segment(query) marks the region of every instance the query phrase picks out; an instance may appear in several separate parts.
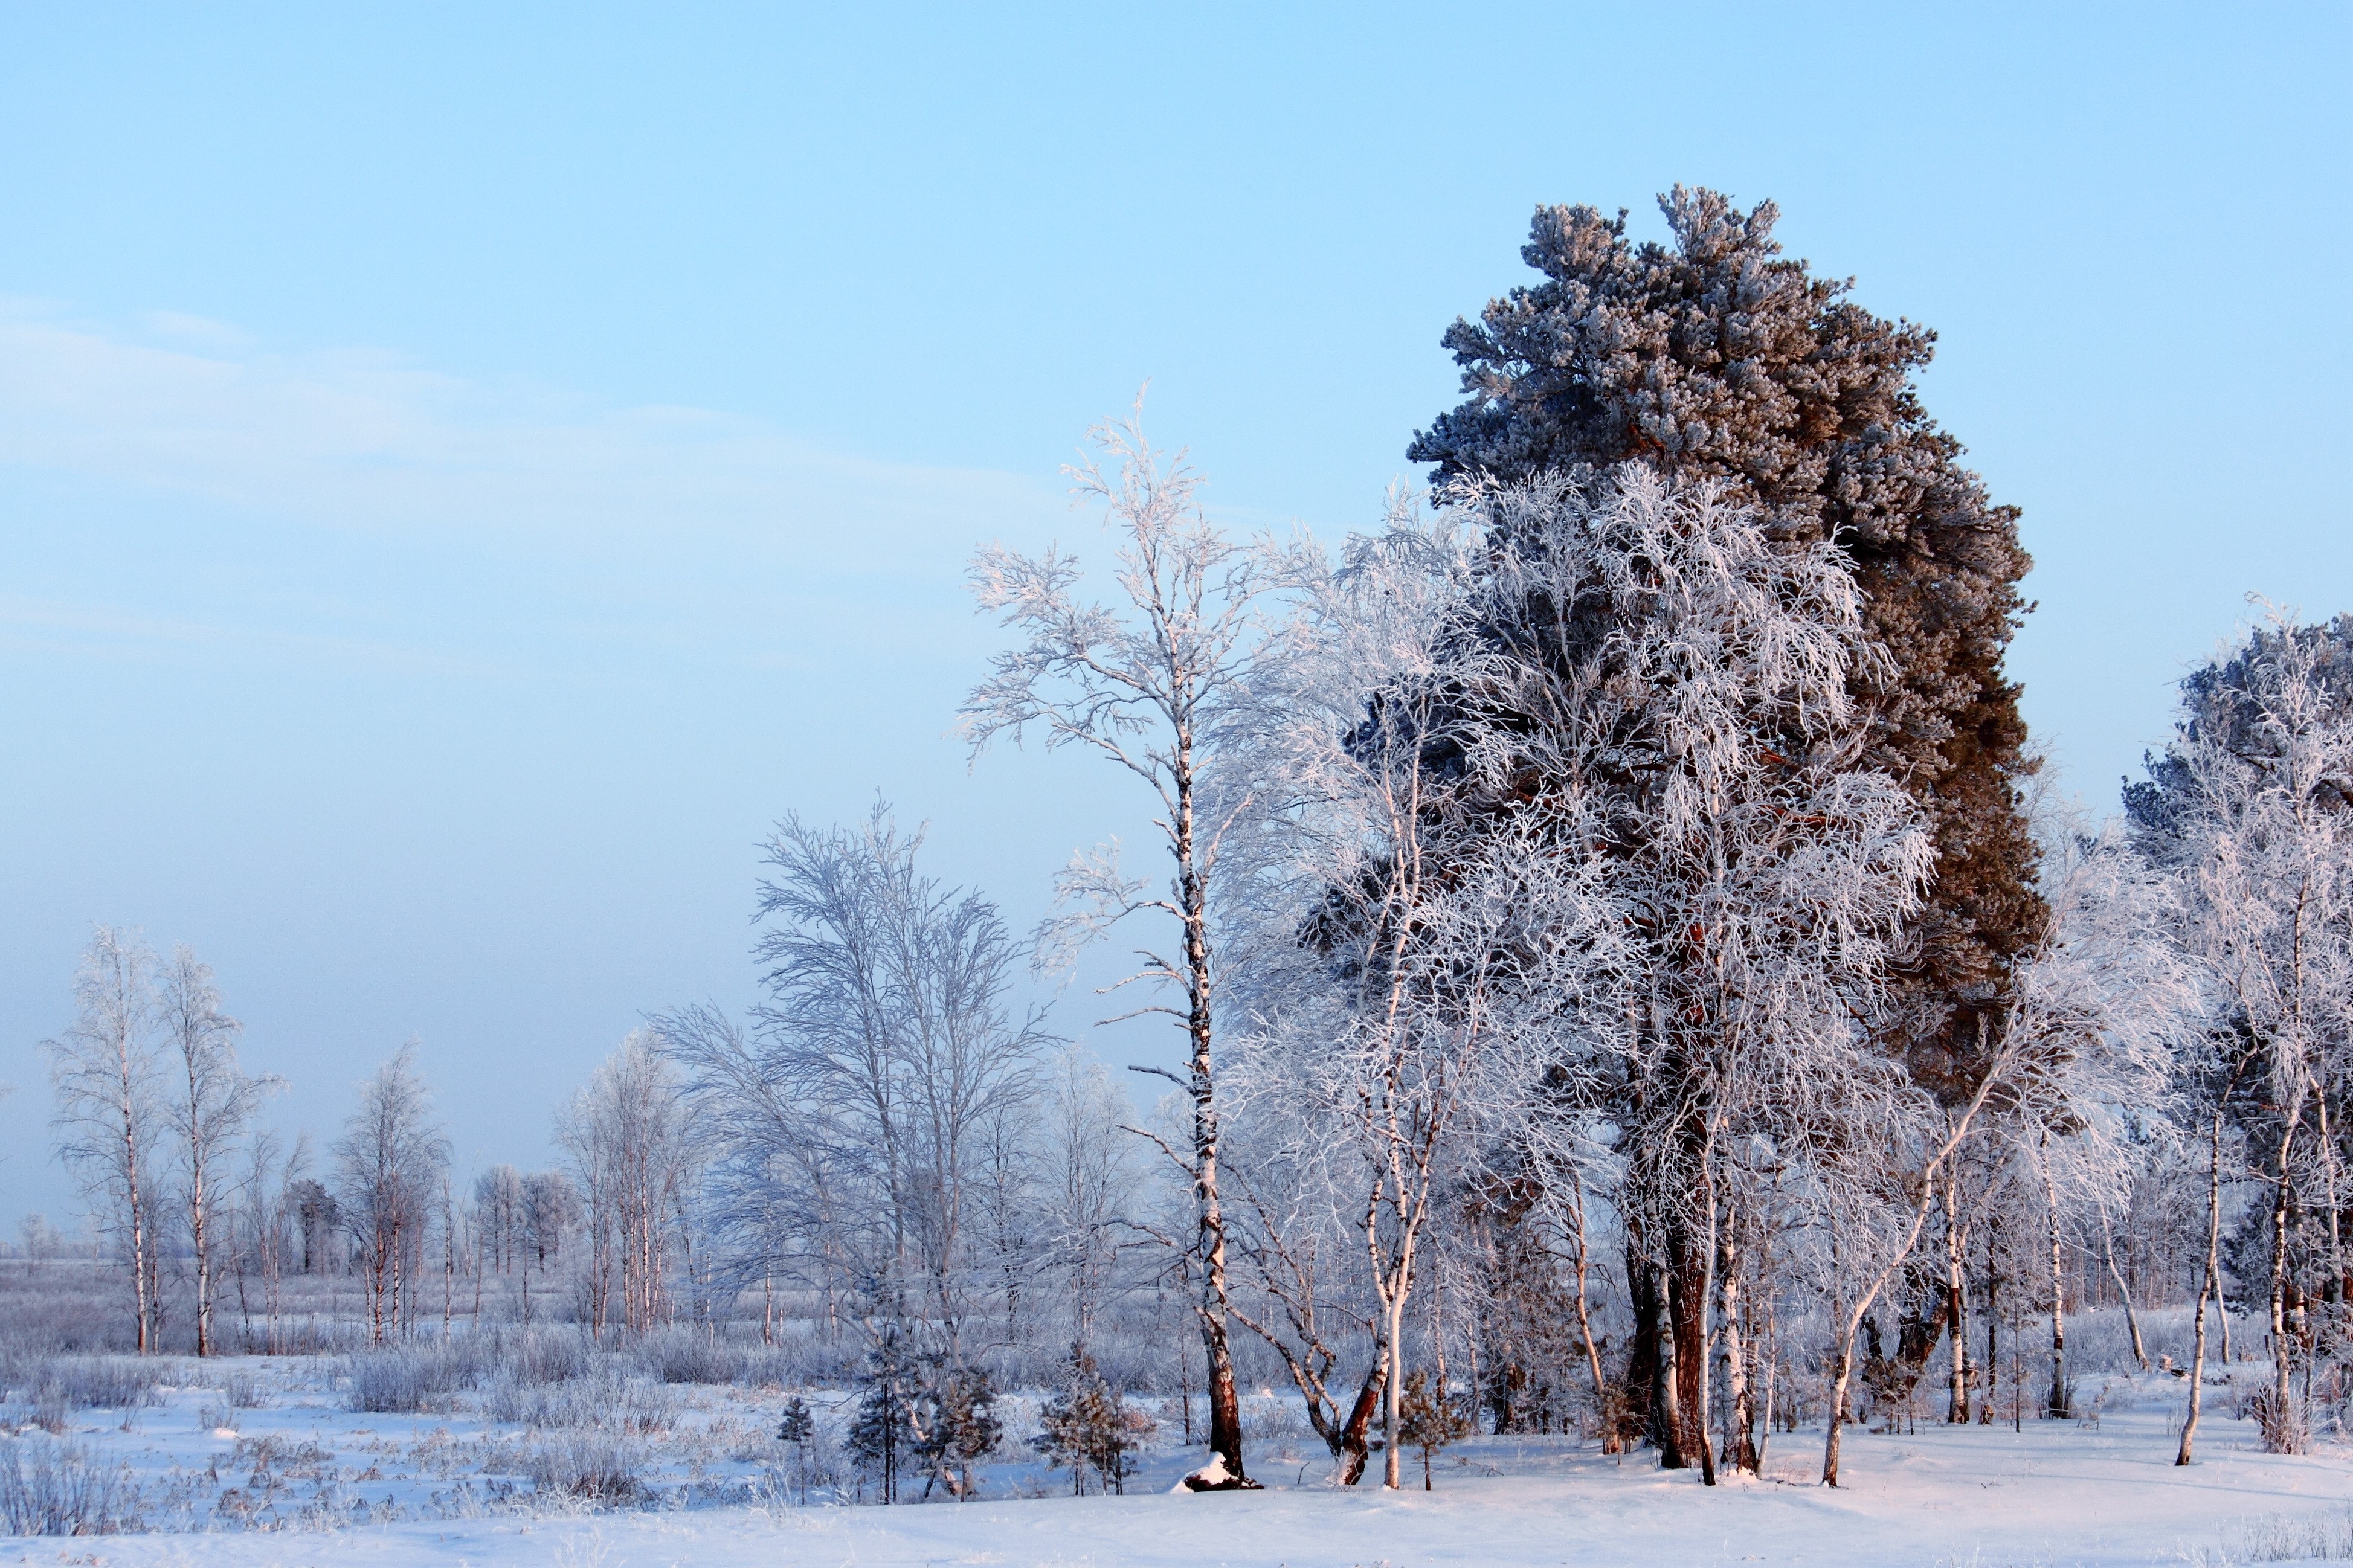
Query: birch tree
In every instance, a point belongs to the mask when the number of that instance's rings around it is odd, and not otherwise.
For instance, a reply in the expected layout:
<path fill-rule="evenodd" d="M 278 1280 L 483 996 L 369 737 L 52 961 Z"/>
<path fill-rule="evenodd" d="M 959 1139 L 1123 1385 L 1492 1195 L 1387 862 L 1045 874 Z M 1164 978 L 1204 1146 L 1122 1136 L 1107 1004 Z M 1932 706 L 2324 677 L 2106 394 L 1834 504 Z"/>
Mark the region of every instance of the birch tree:
<path fill-rule="evenodd" d="M 211 969 L 182 943 L 163 964 L 157 1013 L 170 1061 L 171 1089 L 167 1120 L 174 1135 L 194 1273 L 195 1352 L 200 1357 L 214 1353 L 213 1315 L 216 1256 L 225 1240 L 221 1233 L 231 1181 L 230 1161 L 271 1082 L 244 1074 L 237 1062 L 235 1043 L 241 1026 L 225 1013 Z"/>
<path fill-rule="evenodd" d="M 361 1085 L 359 1102 L 332 1147 L 340 1216 L 353 1243 L 367 1300 L 371 1342 L 380 1344 L 403 1334 L 413 1325 L 408 1305 L 417 1285 L 427 1232 L 439 1180 L 449 1158 L 448 1139 L 432 1118 L 432 1094 L 415 1066 L 416 1046 L 411 1041 Z"/>
<path fill-rule="evenodd" d="M 135 933 L 101 924 L 83 950 L 74 982 L 75 1022 L 47 1043 L 57 1104 L 53 1119 L 58 1156 L 75 1177 L 102 1231 L 114 1237 L 129 1263 L 137 1348 L 142 1354 L 159 1348 L 157 1142 L 164 1124 L 162 1067 L 153 1038 L 156 1005 L 153 953 Z"/>
<path fill-rule="evenodd" d="M 2127 805 L 2153 857 L 2179 875 L 2188 909 L 2182 931 L 2222 998 L 2224 1028 L 2242 1036 L 2259 1054 L 2265 1110 L 2249 1129 L 2268 1134 L 2269 1307 L 2274 1371 L 2263 1415 L 2266 1445 L 2276 1451 L 2301 1451 L 2307 1435 L 2293 1377 L 2295 1352 L 2317 1341 L 2305 1276 L 2316 1276 L 2324 1316 L 2342 1316 L 2348 1276 L 2338 1217 L 2343 1198 L 2342 1108 L 2353 1058 L 2353 616 L 2309 626 L 2273 611 L 2239 648 L 2189 677 L 2177 735 L 2145 783 L 2127 791 Z M 2291 1224 L 2300 1194 L 2326 1219 L 2317 1259 L 2299 1259 Z"/>
<path fill-rule="evenodd" d="M 1022 955 L 992 903 L 977 892 L 944 886 L 918 868 L 922 833 L 903 833 L 881 803 L 856 828 L 823 829 L 787 816 L 771 840 L 759 902 L 766 928 L 757 947 L 767 994 L 748 1032 L 709 1005 L 664 1014 L 654 1027 L 712 1133 L 721 1232 L 750 1276 L 814 1272 L 831 1291 L 872 1293 L 879 1310 L 903 1331 L 915 1314 L 928 1318 L 954 1361 L 972 1295 L 972 1267 L 996 1125 L 1032 1096 L 1035 1057 L 1047 1041 L 1035 1013 L 1016 1012 L 1008 994 Z"/>
<path fill-rule="evenodd" d="M 617 1285 L 621 1300 L 620 1322 L 630 1333 L 643 1333 L 670 1316 L 669 1269 L 681 1241 L 685 1205 L 696 1179 L 698 1131 L 675 1076 L 646 1031 L 632 1031 L 557 1118 L 556 1141 L 571 1156 L 587 1202 L 594 1265 L 608 1276 L 596 1281 L 596 1300 L 602 1303 Z"/>
<path fill-rule="evenodd" d="M 1179 1000 L 1138 1007 L 1175 1018 L 1185 1037 L 1185 1073 L 1167 1072 L 1191 1108 L 1188 1146 L 1170 1152 L 1193 1190 L 1198 1317 L 1207 1358 L 1212 1464 L 1191 1482 L 1198 1487 L 1248 1487 L 1229 1336 L 1230 1294 L 1215 1065 L 1220 965 L 1212 894 L 1227 833 L 1250 804 L 1242 769 L 1227 746 L 1227 722 L 1245 701 L 1262 643 L 1265 601 L 1287 584 L 1293 563 L 1273 545 L 1233 541 L 1201 510 L 1198 478 L 1180 453 L 1169 458 L 1149 445 L 1139 413 L 1092 432 L 1092 454 L 1071 471 L 1080 498 L 1100 504 L 1115 538 L 1117 606 L 1082 600 L 1077 560 L 1052 549 L 1035 558 L 993 544 L 980 552 L 970 573 L 978 604 L 1020 637 L 1020 646 L 994 657 L 992 674 L 967 697 L 961 727 L 976 757 L 995 737 L 1040 731 L 1049 750 L 1078 745 L 1140 780 L 1149 790 L 1171 877 L 1161 893 L 1122 871 L 1115 843 L 1075 858 L 1057 882 L 1064 917 L 1049 929 L 1049 952 L 1066 952 L 1131 915 L 1162 916 L 1175 947 L 1149 946 L 1130 982 L 1167 988 Z"/>

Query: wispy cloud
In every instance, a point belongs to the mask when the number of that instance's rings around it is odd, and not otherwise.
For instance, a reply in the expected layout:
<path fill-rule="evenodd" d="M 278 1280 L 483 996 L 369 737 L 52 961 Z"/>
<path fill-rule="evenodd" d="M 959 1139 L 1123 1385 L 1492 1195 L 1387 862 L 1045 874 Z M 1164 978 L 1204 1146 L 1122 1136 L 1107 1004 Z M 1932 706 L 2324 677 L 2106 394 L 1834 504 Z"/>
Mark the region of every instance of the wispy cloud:
<path fill-rule="evenodd" d="M 951 528 L 957 538 L 982 534 L 1053 501 L 1049 488 L 1012 474 L 874 461 L 823 449 L 754 420 L 689 407 L 607 408 L 540 386 L 468 381 L 376 352 L 272 353 L 230 325 L 169 314 L 150 315 L 142 330 L 84 323 L 28 301 L 0 300 L 0 463 L 268 510 L 280 516 L 342 528 L 636 533 L 700 528 L 809 531 L 835 560 L 891 562 L 911 538 Z"/>

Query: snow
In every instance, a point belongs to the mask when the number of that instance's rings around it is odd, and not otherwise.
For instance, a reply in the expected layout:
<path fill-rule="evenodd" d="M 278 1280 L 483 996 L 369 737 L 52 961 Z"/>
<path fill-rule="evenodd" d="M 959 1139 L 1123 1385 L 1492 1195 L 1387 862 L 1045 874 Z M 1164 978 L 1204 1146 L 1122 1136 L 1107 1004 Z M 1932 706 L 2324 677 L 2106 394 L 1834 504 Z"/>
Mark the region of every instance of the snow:
<path fill-rule="evenodd" d="M 984 1500 L 890 1507 L 690 1500 L 747 1495 L 742 1479 L 758 1468 L 719 1451 L 761 1422 L 781 1394 L 702 1389 L 670 1438 L 670 1479 L 702 1478 L 659 1508 L 597 1511 L 518 1496 L 493 1501 L 483 1473 L 518 1437 L 478 1417 L 353 1415 L 280 1366 L 283 1395 L 267 1410 L 240 1412 L 248 1456 L 265 1435 L 335 1477 L 379 1521 L 271 1531 L 209 1530 L 83 1540 L 0 1538 L 0 1564 L 74 1563 L 184 1568 L 313 1564 L 375 1568 L 664 1568 L 669 1565 L 1124 1564 L 1293 1568 L 1328 1564 L 1914 1564 L 1926 1568 L 2207 1563 L 2275 1560 L 2316 1527 L 2344 1542 L 2353 1515 L 2353 1446 L 2293 1458 L 2257 1453 L 2252 1423 L 2229 1418 L 2226 1392 L 2216 1389 L 2197 1467 L 2171 1465 L 2181 1386 L 2167 1377 L 2107 1380 L 2096 1425 L 2057 1422 L 1955 1429 L 1927 1423 L 1899 1436 L 1851 1428 L 1845 1442 L 1849 1485 L 1834 1492 L 1813 1484 L 1821 1434 L 1776 1435 L 1764 1479 L 1704 1489 L 1695 1472 L 1660 1473 L 1643 1453 L 1615 1461 L 1570 1438 L 1480 1437 L 1440 1455 L 1434 1491 L 1329 1488 L 1314 1441 L 1263 1440 L 1252 1466 L 1264 1492 L 1190 1494 L 1166 1489 L 1207 1456 L 1164 1442 L 1122 1497 L 1007 1496 L 1060 1484 L 1031 1465 L 993 1468 Z M 151 1489 L 196 1486 L 218 1459 L 222 1485 L 246 1483 L 211 1391 L 185 1388 L 132 1419 L 72 1436 L 94 1453 L 132 1462 Z"/>

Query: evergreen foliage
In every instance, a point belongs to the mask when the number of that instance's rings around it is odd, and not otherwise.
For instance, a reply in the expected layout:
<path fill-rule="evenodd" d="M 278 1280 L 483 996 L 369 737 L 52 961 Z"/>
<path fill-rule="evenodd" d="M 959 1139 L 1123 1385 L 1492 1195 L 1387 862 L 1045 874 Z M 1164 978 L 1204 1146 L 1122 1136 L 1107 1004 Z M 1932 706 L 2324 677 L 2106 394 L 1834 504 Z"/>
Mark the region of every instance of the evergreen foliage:
<path fill-rule="evenodd" d="M 1002 1425 L 994 1409 L 995 1392 L 984 1369 L 949 1369 L 917 1398 L 913 1414 L 917 1458 L 927 1473 L 926 1496 L 936 1480 L 961 1500 L 972 1496 L 976 1487 L 972 1465 L 996 1452 L 1002 1438 Z"/>
<path fill-rule="evenodd" d="M 915 1405 L 923 1386 L 919 1359 L 913 1352 L 899 1323 L 886 1321 L 878 1329 L 874 1345 L 863 1360 L 855 1381 L 862 1391 L 846 1436 L 846 1447 L 861 1473 L 875 1479 L 883 1503 L 897 1501 L 899 1477 L 915 1456 Z"/>
<path fill-rule="evenodd" d="M 1409 1373 L 1401 1389 L 1399 1442 L 1419 1450 L 1424 1470 L 1426 1491 L 1432 1487 L 1431 1465 L 1434 1453 L 1472 1434 L 1473 1424 L 1447 1399 L 1444 1389 L 1419 1368 Z"/>
<path fill-rule="evenodd" d="M 1074 1344 L 1063 1365 L 1064 1384 L 1040 1413 L 1041 1432 L 1031 1444 L 1054 1468 L 1071 1470 L 1074 1495 L 1085 1495 L 1090 1474 L 1101 1490 L 1124 1493 L 1124 1479 L 1134 1472 L 1134 1438 L 1129 1428 L 1124 1403 L 1103 1377 L 1094 1360 L 1082 1344 Z"/>
<path fill-rule="evenodd" d="M 1781 255 L 1769 201 L 1743 215 L 1722 194 L 1678 187 L 1662 201 L 1672 244 L 1630 244 L 1623 223 L 1586 205 L 1540 207 L 1522 257 L 1546 279 L 1491 301 L 1477 322 L 1459 319 L 1443 338 L 1463 369 L 1464 401 L 1415 437 L 1409 456 L 1439 465 L 1440 476 L 1508 479 L 1641 458 L 1671 478 L 1721 478 L 1767 509 L 1777 535 L 1793 541 L 1833 540 L 1853 557 L 1870 632 L 1894 659 L 1894 680 L 1858 673 L 1857 694 L 1875 719 L 1872 763 L 1900 781 L 1929 816 L 1938 859 L 1929 906 L 1915 921 L 1916 951 L 1899 977 L 1901 1034 L 1915 1071 L 1950 1095 L 1968 1082 L 1980 1016 L 2001 1009 L 2010 963 L 2041 932 L 2047 918 L 2034 887 L 2034 852 L 2018 800 L 2025 729 L 2000 661 L 2023 609 L 2016 586 L 2031 563 L 2018 542 L 2016 509 L 1993 505 L 1954 440 L 1926 414 L 1913 383 L 1934 352 L 1930 330 L 1875 316 L 1851 300 L 1848 289 Z"/>

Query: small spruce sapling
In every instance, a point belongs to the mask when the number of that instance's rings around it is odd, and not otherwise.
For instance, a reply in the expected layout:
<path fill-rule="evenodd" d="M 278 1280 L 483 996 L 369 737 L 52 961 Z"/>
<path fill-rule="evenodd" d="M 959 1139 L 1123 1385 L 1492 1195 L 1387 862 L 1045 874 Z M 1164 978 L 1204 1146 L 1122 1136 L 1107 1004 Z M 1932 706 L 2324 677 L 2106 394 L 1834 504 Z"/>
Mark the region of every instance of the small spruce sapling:
<path fill-rule="evenodd" d="M 1087 1476 L 1092 1472 L 1103 1490 L 1124 1494 L 1124 1479 L 1134 1472 L 1134 1442 L 1124 1402 L 1102 1376 L 1093 1357 L 1076 1343 L 1063 1364 L 1064 1385 L 1040 1412 L 1041 1431 L 1031 1445 L 1054 1468 L 1069 1468 L 1072 1476 L 1074 1495 L 1084 1496 Z"/>
<path fill-rule="evenodd" d="M 995 1391 L 986 1372 L 979 1369 L 947 1370 L 934 1387 L 925 1389 L 916 1401 L 913 1415 L 917 1455 L 929 1474 L 924 1489 L 927 1498 L 935 1481 L 961 1501 L 977 1490 L 973 1464 L 997 1451 L 1002 1437 L 1002 1424 L 994 1410 Z"/>
<path fill-rule="evenodd" d="M 785 1406 L 776 1436 L 791 1452 L 794 1495 L 806 1504 L 809 1484 L 813 1477 L 813 1447 L 817 1432 L 815 1418 L 805 1398 L 796 1395 Z"/>
<path fill-rule="evenodd" d="M 914 1402 L 921 1384 L 916 1358 L 910 1351 L 897 1324 L 884 1323 L 855 1379 L 863 1390 L 846 1436 L 846 1446 L 860 1470 L 877 1479 L 883 1504 L 897 1501 L 897 1477 L 912 1458 L 915 1440 Z"/>
<path fill-rule="evenodd" d="M 1470 1434 L 1470 1422 L 1447 1401 L 1443 1389 L 1433 1385 L 1423 1371 L 1417 1369 L 1409 1374 L 1402 1386 L 1399 1404 L 1399 1436 L 1401 1443 L 1419 1449 L 1424 1469 L 1426 1490 L 1432 1489 L 1431 1464 L 1434 1453 Z"/>

